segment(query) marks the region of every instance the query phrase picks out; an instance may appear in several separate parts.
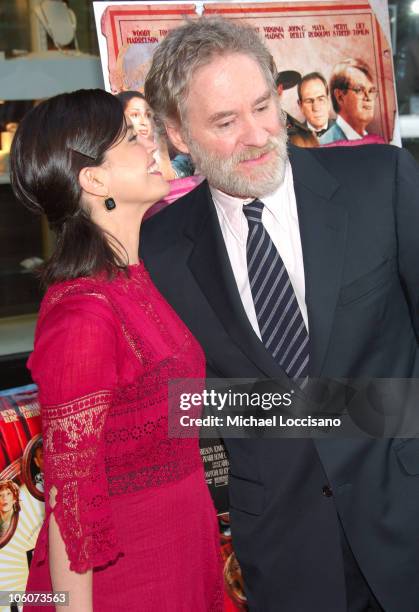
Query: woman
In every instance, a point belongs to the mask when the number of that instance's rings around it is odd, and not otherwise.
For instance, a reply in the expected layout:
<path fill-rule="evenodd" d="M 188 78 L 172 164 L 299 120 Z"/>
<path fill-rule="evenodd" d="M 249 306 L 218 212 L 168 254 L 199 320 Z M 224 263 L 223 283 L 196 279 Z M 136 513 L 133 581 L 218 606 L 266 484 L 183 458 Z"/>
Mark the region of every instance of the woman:
<path fill-rule="evenodd" d="M 176 154 L 173 159 L 170 159 L 167 139 L 164 134 L 159 136 L 156 132 L 153 120 L 153 114 L 151 109 L 142 93 L 135 91 L 124 91 L 116 95 L 122 103 L 127 120 L 131 122 L 136 133 L 140 136 L 150 141 L 154 142 L 154 138 L 158 143 L 158 147 L 155 156 L 157 162 L 160 170 L 166 180 L 171 180 L 188 177 L 194 175 L 194 167 L 191 159 L 189 155 L 181 154 Z"/>
<path fill-rule="evenodd" d="M 167 141 L 162 137 L 158 138 L 155 132 L 152 112 L 143 94 L 136 91 L 123 91 L 116 95 L 122 104 L 127 122 L 133 126 L 135 132 L 143 141 L 144 146 L 154 146 L 154 151 L 154 157 L 157 163 L 158 169 L 166 180 L 172 180 L 176 178 L 176 174 L 171 164 L 167 146 Z M 155 138 L 158 142 L 158 147 L 154 145 Z"/>
<path fill-rule="evenodd" d="M 16 513 L 20 511 L 19 496 L 19 487 L 12 481 L 10 480 L 0 481 L 0 540 L 5 537 L 11 526 L 12 520 Z"/>
<path fill-rule="evenodd" d="M 131 125 L 127 127 L 119 100 L 100 90 L 81 91 L 58 96 L 40 104 L 25 117 L 16 134 L 11 155 L 12 185 L 17 198 L 37 212 L 45 213 L 57 236 L 56 248 L 43 273 L 49 288 L 43 300 L 29 366 L 39 389 L 43 424 L 46 519 L 37 542 L 27 588 L 36 591 L 70 591 L 70 609 L 78 612 L 132 610 L 221 611 L 222 593 L 215 511 L 205 484 L 197 440 L 167 438 L 167 385 L 170 378 L 201 378 L 205 376 L 204 357 L 200 347 L 152 283 L 138 255 L 140 222 L 146 210 L 168 192 L 168 185 L 155 168 L 153 157 L 137 140 Z"/>
<path fill-rule="evenodd" d="M 136 133 L 137 134 L 149 140 L 153 140 L 154 133 L 153 118 L 152 112 L 143 94 L 135 91 L 125 91 L 118 94 L 117 97 L 124 107 L 125 115 L 131 122 Z"/>

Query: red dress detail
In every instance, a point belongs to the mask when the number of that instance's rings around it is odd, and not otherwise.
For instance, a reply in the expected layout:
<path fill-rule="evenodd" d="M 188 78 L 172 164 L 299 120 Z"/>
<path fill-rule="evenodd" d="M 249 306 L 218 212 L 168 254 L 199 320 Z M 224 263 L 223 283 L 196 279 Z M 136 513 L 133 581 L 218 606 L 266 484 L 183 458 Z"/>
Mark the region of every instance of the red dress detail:
<path fill-rule="evenodd" d="M 205 360 L 200 346 L 154 286 L 144 265 L 129 266 L 129 278 L 120 273 L 112 282 L 101 277 L 79 279 L 56 284 L 49 289 L 42 304 L 35 339 L 35 347 L 28 364 L 39 389 L 43 430 L 46 503 L 46 519 L 39 536 L 30 570 L 27 591 L 52 591 L 48 555 L 48 521 L 53 510 L 73 571 L 80 572 L 93 568 L 93 599 L 95 612 L 135 611 L 148 612 L 220 612 L 223 608 L 223 583 L 216 515 L 205 481 L 197 439 L 168 438 L 168 380 L 178 378 L 204 379 Z M 53 486 L 57 489 L 56 503 L 52 511 L 49 503 L 49 491 Z"/>

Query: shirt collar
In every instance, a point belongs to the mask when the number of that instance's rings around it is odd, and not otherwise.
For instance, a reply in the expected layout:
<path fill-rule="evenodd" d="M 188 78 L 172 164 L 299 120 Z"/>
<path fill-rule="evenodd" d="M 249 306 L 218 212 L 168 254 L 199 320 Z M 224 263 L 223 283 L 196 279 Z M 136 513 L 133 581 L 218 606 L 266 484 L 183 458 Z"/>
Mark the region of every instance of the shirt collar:
<path fill-rule="evenodd" d="M 340 128 L 341 128 L 345 135 L 348 140 L 358 140 L 363 138 L 368 133 L 364 130 L 363 136 L 359 135 L 338 113 L 336 120 L 336 122 Z"/>
<path fill-rule="evenodd" d="M 211 186 L 210 187 L 211 194 L 217 211 L 225 221 L 234 235 L 238 240 L 242 240 L 246 234 L 247 230 L 247 221 L 243 212 L 243 205 L 248 204 L 256 198 L 249 198 L 245 199 L 229 195 Z M 281 213 L 285 198 L 289 190 L 293 186 L 292 179 L 292 168 L 288 159 L 286 165 L 284 179 L 280 186 L 272 193 L 260 198 L 266 207 L 278 223 L 281 223 Z M 246 232 L 242 232 L 245 227 Z"/>
<path fill-rule="evenodd" d="M 317 128 L 313 126 L 307 121 L 307 125 L 308 129 L 315 133 L 320 131 L 327 130 L 328 126 L 328 121 L 322 126 Z"/>

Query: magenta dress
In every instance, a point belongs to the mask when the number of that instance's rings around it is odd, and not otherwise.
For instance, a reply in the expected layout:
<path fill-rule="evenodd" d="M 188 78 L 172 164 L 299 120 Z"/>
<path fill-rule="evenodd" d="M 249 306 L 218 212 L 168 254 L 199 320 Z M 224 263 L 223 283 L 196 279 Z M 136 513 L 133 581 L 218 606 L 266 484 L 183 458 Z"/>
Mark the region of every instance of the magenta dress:
<path fill-rule="evenodd" d="M 101 277 L 80 279 L 56 284 L 48 290 L 42 305 L 35 338 L 35 347 L 29 363 L 33 378 L 39 387 L 44 441 L 46 519 L 39 536 L 31 566 L 27 587 L 28 591 L 52 591 L 48 555 L 48 522 L 52 510 L 60 530 L 73 570 L 81 573 L 93 567 L 93 599 L 95 612 L 137 611 L 146 612 L 220 612 L 223 608 L 222 572 L 216 515 L 206 484 L 197 439 L 168 438 L 167 398 L 169 378 L 205 378 L 205 360 L 200 346 L 154 286 L 144 266 L 140 264 L 129 267 L 129 279 L 121 273 L 111 282 Z M 54 485 L 58 492 L 54 509 L 50 508 L 48 492 Z"/>

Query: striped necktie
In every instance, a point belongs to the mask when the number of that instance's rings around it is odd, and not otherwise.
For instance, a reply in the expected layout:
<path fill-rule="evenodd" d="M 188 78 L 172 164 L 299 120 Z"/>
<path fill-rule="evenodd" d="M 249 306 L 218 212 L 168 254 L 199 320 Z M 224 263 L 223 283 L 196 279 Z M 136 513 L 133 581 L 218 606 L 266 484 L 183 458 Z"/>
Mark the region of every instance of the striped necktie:
<path fill-rule="evenodd" d="M 257 318 L 263 344 L 291 379 L 304 378 L 308 375 L 309 354 L 308 349 L 308 334 L 288 273 L 280 256 L 262 222 L 263 202 L 257 199 L 249 204 L 242 207 L 248 222 L 249 230 L 247 242 L 247 260 L 249 280 Z"/>

